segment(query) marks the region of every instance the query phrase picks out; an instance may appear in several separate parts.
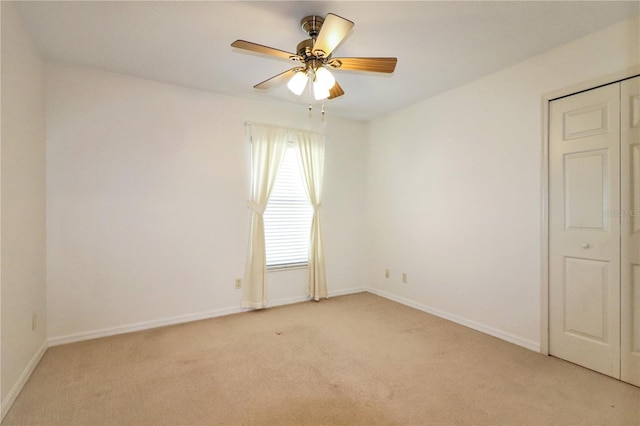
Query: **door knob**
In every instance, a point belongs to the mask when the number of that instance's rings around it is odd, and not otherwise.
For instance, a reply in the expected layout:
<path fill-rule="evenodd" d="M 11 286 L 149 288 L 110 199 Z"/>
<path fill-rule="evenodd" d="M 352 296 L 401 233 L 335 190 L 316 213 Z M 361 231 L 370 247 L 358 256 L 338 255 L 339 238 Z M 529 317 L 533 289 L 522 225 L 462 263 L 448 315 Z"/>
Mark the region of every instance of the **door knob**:
<path fill-rule="evenodd" d="M 590 248 L 590 244 L 588 243 L 582 243 L 581 246 L 583 249 L 587 249 Z"/>

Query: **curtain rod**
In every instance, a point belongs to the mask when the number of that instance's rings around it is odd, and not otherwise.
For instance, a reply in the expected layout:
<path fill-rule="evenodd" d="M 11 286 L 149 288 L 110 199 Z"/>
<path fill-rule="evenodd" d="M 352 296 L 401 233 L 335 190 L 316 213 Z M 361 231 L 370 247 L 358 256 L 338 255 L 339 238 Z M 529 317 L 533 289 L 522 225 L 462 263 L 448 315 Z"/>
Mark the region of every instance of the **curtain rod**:
<path fill-rule="evenodd" d="M 265 123 L 259 123 L 248 121 L 247 120 L 244 124 L 246 128 L 247 127 L 254 125 L 286 130 L 291 131 L 298 131 L 305 132 L 322 136 L 327 136 L 323 133 L 317 132 L 306 129 L 281 126 Z"/>

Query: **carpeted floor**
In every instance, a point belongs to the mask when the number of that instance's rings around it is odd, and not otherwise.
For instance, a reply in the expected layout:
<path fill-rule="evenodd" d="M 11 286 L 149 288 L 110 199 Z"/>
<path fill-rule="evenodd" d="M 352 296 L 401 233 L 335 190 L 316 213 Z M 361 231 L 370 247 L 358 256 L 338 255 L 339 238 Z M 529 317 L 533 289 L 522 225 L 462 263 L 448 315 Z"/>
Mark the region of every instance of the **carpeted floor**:
<path fill-rule="evenodd" d="M 316 302 L 309 302 L 49 348 L 4 421 L 3 425 L 155 425 L 272 424 L 279 425 L 334 424 L 350 425 L 485 424 L 640 424 L 640 389 L 552 357 L 545 356 L 365 292 Z"/>

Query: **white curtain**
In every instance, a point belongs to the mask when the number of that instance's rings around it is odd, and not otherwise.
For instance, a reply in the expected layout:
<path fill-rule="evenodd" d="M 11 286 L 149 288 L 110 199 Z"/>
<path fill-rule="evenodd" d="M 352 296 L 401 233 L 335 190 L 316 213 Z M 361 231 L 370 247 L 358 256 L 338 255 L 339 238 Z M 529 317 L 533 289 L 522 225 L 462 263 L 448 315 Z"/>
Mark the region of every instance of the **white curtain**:
<path fill-rule="evenodd" d="M 251 166 L 252 170 L 251 195 L 249 202 L 251 213 L 250 235 L 246 267 L 242 296 L 242 307 L 246 307 L 260 309 L 266 307 L 268 300 L 266 281 L 266 258 L 264 224 L 263 216 L 273 185 L 287 148 L 288 136 L 287 129 L 251 124 L 250 128 L 251 136 Z"/>
<path fill-rule="evenodd" d="M 307 294 L 315 300 L 328 297 L 325 272 L 325 260 L 320 211 L 324 164 L 324 136 L 319 134 L 298 131 L 294 133 L 296 145 L 298 149 L 301 167 L 306 185 L 306 190 L 313 208 L 313 215 L 311 228 L 308 266 L 308 289 Z"/>

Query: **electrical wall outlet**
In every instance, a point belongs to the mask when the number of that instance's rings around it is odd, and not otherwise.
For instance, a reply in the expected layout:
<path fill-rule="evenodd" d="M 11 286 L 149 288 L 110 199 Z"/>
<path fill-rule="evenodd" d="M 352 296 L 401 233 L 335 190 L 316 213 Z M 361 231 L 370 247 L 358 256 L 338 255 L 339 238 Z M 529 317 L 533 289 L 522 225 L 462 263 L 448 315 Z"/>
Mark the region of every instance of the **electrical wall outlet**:
<path fill-rule="evenodd" d="M 385 269 L 385 278 L 390 278 L 390 271 L 389 269 Z"/>
<path fill-rule="evenodd" d="M 242 278 L 236 278 L 235 281 L 235 288 L 237 289 L 241 289 L 242 287 Z"/>
<path fill-rule="evenodd" d="M 402 281 L 403 283 L 407 283 L 408 282 L 407 279 L 407 273 L 404 273 L 403 271 L 402 276 Z"/>

